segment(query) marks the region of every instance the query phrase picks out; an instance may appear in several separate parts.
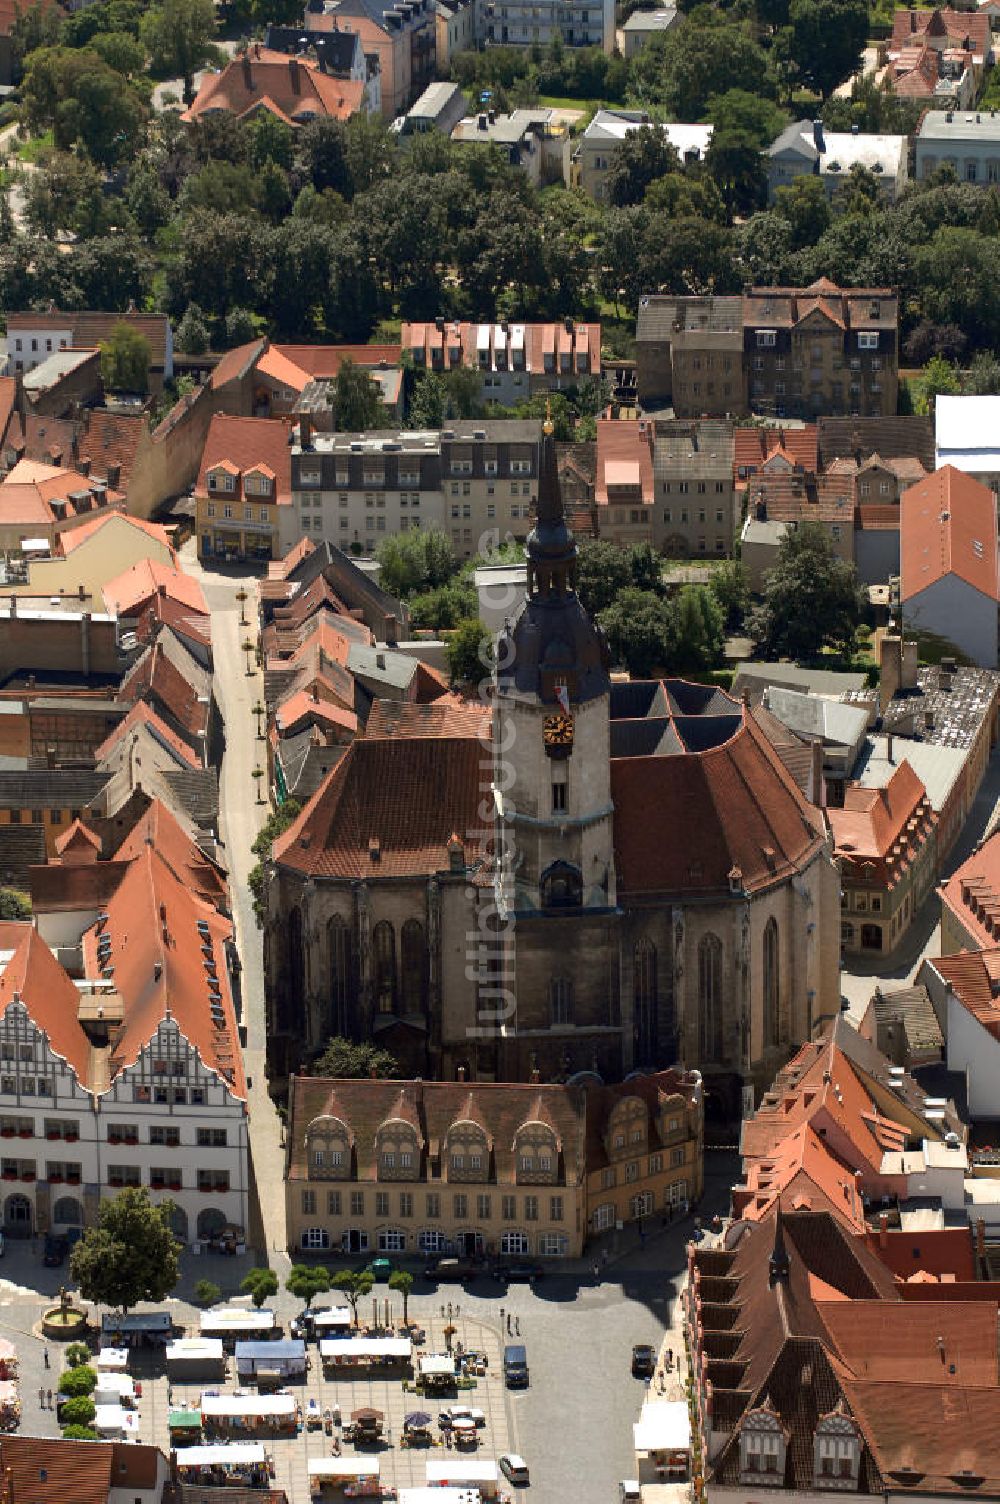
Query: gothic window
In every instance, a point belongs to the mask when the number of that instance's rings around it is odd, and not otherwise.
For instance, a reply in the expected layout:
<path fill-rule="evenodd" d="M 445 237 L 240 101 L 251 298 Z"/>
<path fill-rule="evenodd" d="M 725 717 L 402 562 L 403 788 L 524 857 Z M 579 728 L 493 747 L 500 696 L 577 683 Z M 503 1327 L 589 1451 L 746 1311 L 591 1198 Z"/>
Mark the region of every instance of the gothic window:
<path fill-rule="evenodd" d="M 395 1012 L 397 983 L 395 938 L 393 925 L 387 921 L 381 921 L 374 926 L 372 941 L 373 947 L 375 1002 L 376 1009 L 379 1013 L 388 1014 Z"/>
<path fill-rule="evenodd" d="M 763 941 L 763 1039 L 765 1048 L 771 1048 L 779 1044 L 779 938 L 776 920 L 772 916 L 765 926 Z"/>
<path fill-rule="evenodd" d="M 305 986 L 302 916 L 300 910 L 296 905 L 289 914 L 287 930 L 287 966 L 285 987 L 279 990 L 279 1030 L 288 1031 L 294 1027 L 294 1021 L 302 1016 Z"/>
<path fill-rule="evenodd" d="M 331 991 L 330 1004 L 330 1033 L 336 1036 L 346 1035 L 352 971 L 351 938 L 349 927 L 342 917 L 335 916 L 327 924 L 328 959 Z"/>
<path fill-rule="evenodd" d="M 723 952 L 722 943 L 716 935 L 708 934 L 701 939 L 698 949 L 698 988 L 700 1031 L 700 1055 L 703 1062 L 720 1063 L 723 1056 L 722 1005 L 722 974 Z"/>
<path fill-rule="evenodd" d="M 655 1061 L 657 1049 L 657 952 L 655 944 L 646 937 L 635 945 L 633 962 L 634 978 L 634 1009 L 637 1064 L 651 1064 Z"/>
<path fill-rule="evenodd" d="M 407 1014 L 423 1014 L 426 1006 L 427 960 L 423 925 L 415 918 L 404 922 L 401 933 L 401 985 L 403 1012 Z"/>
<path fill-rule="evenodd" d="M 582 878 L 578 869 L 567 862 L 558 861 L 553 863 L 542 873 L 540 884 L 542 906 L 546 908 L 559 908 L 578 907 L 582 905 Z"/>
<path fill-rule="evenodd" d="M 550 1018 L 552 1027 L 567 1026 L 573 1023 L 573 986 L 569 979 L 561 977 L 550 980 Z"/>

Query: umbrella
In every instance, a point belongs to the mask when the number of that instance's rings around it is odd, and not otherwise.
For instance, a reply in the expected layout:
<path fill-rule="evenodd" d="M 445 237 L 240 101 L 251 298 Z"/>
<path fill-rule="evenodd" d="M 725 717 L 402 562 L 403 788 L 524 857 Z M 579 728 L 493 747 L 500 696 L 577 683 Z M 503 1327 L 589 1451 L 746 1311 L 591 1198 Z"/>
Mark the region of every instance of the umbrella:
<path fill-rule="evenodd" d="M 381 1423 L 383 1419 L 383 1412 L 370 1408 L 361 1408 L 351 1413 L 351 1420 L 357 1423 L 366 1424 Z"/>
<path fill-rule="evenodd" d="M 404 1427 L 422 1429 L 430 1425 L 432 1417 L 428 1412 L 417 1412 L 408 1413 L 404 1418 Z"/>

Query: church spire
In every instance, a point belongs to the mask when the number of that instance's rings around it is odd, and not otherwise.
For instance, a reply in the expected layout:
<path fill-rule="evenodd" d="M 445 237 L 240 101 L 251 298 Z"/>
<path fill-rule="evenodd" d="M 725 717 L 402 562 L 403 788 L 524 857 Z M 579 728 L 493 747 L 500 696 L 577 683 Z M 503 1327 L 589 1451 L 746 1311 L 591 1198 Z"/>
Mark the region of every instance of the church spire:
<path fill-rule="evenodd" d="M 789 1271 L 789 1258 L 784 1239 L 783 1214 L 779 1194 L 776 1211 L 774 1243 L 769 1259 L 769 1282 L 771 1286 L 787 1279 Z"/>
<path fill-rule="evenodd" d="M 570 592 L 574 588 L 577 551 L 574 537 L 566 522 L 563 506 L 550 403 L 547 403 L 540 453 L 539 482 L 536 523 L 527 541 L 528 591 L 530 598 L 557 598 Z"/>

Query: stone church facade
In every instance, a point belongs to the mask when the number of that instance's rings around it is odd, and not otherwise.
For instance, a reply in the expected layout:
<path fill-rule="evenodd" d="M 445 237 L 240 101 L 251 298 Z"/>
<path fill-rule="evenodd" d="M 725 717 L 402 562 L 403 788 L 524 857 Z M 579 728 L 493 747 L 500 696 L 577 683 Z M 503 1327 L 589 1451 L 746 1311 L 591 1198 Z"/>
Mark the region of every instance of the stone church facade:
<path fill-rule="evenodd" d="M 528 544 L 527 596 L 502 630 L 485 706 L 448 697 L 429 706 L 394 707 L 391 732 L 375 707 L 368 726 L 274 849 L 268 875 L 265 950 L 270 1070 L 279 1076 L 302 1066 L 336 1033 L 383 1043 L 408 1074 L 440 1079 L 563 1080 L 591 1070 L 608 1080 L 677 1063 L 703 1071 L 710 1110 L 738 1116 L 747 1085 L 758 1094 L 793 1050 L 839 1007 L 839 880 L 820 812 L 807 802 L 748 708 L 717 689 L 683 682 L 612 682 L 604 638 L 574 594 L 575 543 L 563 517 L 552 440 L 544 444 L 537 522 Z"/>

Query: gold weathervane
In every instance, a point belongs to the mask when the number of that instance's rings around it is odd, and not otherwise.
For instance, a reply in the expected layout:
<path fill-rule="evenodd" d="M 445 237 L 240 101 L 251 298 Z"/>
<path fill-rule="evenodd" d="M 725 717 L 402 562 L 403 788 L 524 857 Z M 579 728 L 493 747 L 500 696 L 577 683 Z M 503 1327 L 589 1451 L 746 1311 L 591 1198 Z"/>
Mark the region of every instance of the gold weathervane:
<path fill-rule="evenodd" d="M 554 426 L 551 414 L 551 399 L 547 397 L 546 404 L 546 414 L 543 426 L 543 431 L 546 436 L 551 436 L 554 431 Z"/>

